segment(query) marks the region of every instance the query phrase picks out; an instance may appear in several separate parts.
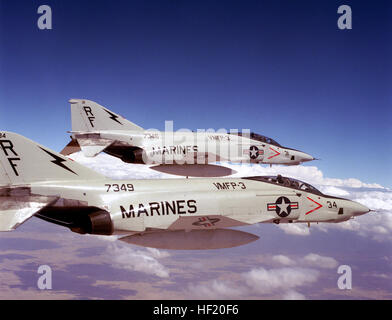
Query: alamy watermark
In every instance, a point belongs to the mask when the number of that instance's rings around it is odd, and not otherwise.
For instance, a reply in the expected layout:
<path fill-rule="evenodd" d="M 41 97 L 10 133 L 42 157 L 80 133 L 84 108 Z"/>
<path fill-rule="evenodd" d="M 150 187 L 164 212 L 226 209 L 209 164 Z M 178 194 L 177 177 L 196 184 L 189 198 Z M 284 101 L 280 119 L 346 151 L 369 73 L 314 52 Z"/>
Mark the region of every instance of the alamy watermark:
<path fill-rule="evenodd" d="M 352 288 L 352 271 L 350 266 L 346 265 L 340 265 L 337 270 L 337 273 L 342 275 L 340 276 L 339 277 L 337 283 L 338 288 L 341 290 L 351 290 Z"/>
<path fill-rule="evenodd" d="M 50 266 L 46 265 L 40 265 L 37 271 L 38 274 L 42 274 L 43 275 L 39 276 L 37 283 L 37 287 L 41 290 L 51 290 L 52 288 L 52 270 Z"/>
<path fill-rule="evenodd" d="M 52 28 L 52 10 L 50 6 L 46 5 L 42 5 L 38 7 L 37 12 L 39 14 L 41 14 L 38 19 L 37 21 L 37 25 L 40 30 L 44 30 L 47 29 L 51 30 Z"/>
<path fill-rule="evenodd" d="M 337 22 L 337 25 L 340 30 L 351 29 L 352 29 L 352 11 L 350 6 L 348 5 L 342 5 L 338 7 L 337 13 L 342 15 L 338 18 Z"/>
<path fill-rule="evenodd" d="M 219 161 L 230 161 L 235 158 L 238 163 L 247 163 L 254 158 L 250 158 L 250 148 L 255 141 L 252 142 L 250 139 L 258 139 L 260 143 L 271 143 L 272 139 L 259 135 L 255 138 L 255 134 L 248 129 L 243 129 L 240 131 L 237 129 L 226 129 L 222 128 L 217 130 L 211 129 L 198 129 L 194 131 L 184 128 L 174 131 L 173 121 L 165 121 L 165 131 L 160 131 L 153 129 L 149 129 L 145 131 L 143 135 L 148 147 L 141 152 L 141 156 L 144 163 L 149 164 L 157 164 L 161 163 L 170 164 L 204 164 Z M 264 150 L 260 150 L 256 158 L 261 161 L 264 156 L 260 153 Z"/>
<path fill-rule="evenodd" d="M 48 5 L 40 5 L 37 10 L 37 13 L 40 15 L 37 21 L 37 25 L 40 30 L 52 30 L 52 8 Z M 340 5 L 337 10 L 337 13 L 340 14 L 337 21 L 337 25 L 340 30 L 348 30 L 352 29 L 352 8 L 348 5 Z"/>

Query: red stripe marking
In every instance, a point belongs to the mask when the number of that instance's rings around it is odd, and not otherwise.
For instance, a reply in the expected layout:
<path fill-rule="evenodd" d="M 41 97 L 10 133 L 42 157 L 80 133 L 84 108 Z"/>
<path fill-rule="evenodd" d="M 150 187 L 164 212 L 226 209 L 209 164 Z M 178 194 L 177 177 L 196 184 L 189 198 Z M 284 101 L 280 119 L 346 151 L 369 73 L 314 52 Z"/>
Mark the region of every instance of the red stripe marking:
<path fill-rule="evenodd" d="M 311 210 L 304 214 L 307 215 L 321 208 L 322 207 L 323 207 L 321 204 L 312 199 L 308 197 L 306 198 L 313 202 L 317 204 L 319 206 L 317 207 L 316 208 Z"/>
<path fill-rule="evenodd" d="M 269 149 L 275 152 L 275 154 L 267 158 L 270 159 L 274 157 L 279 155 L 281 153 L 276 150 L 270 147 Z"/>

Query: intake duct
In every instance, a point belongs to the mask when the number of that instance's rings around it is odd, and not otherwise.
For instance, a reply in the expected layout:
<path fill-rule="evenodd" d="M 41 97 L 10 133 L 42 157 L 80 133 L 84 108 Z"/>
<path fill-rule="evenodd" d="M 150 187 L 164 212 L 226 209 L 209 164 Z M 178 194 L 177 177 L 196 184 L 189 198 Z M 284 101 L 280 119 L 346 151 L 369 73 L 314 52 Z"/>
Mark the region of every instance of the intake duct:
<path fill-rule="evenodd" d="M 109 212 L 96 207 L 46 207 L 37 214 L 36 215 L 37 217 L 47 221 L 53 223 L 67 227 L 72 231 L 77 233 L 84 234 L 110 235 L 113 234 L 113 224 Z"/>
<path fill-rule="evenodd" d="M 111 145 L 104 150 L 104 152 L 115 157 L 120 158 L 123 162 L 128 163 L 146 164 L 143 158 L 143 149 L 137 147 L 125 146 L 121 146 Z"/>
<path fill-rule="evenodd" d="M 107 211 L 101 210 L 100 211 L 96 211 L 91 213 L 87 215 L 87 219 L 86 223 L 84 227 L 86 233 L 92 234 L 107 235 L 111 235 L 113 232 L 113 224 L 110 215 Z"/>

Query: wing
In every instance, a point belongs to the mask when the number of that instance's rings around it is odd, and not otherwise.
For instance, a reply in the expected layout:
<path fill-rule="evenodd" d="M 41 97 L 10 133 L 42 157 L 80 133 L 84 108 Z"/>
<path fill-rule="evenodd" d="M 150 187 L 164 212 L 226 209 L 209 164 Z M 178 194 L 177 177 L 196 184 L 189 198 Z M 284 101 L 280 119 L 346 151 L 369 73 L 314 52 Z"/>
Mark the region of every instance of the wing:
<path fill-rule="evenodd" d="M 36 195 L 30 193 L 30 189 L 21 187 L 13 188 L 3 187 L 5 188 L 0 188 L 0 231 L 11 231 L 15 229 L 20 225 L 31 217 L 40 210 L 56 201 L 59 197 L 52 197 Z"/>

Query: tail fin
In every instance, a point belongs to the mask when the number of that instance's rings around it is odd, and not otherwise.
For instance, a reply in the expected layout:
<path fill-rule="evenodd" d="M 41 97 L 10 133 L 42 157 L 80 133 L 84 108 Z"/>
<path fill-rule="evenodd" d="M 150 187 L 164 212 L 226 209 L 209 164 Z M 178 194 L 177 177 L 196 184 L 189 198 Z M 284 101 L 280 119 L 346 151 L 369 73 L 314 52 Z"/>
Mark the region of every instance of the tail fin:
<path fill-rule="evenodd" d="M 103 179 L 104 176 L 78 163 L 44 147 L 22 136 L 15 133 L 0 131 L 0 186 L 23 185 L 43 181 L 59 181 Z"/>
<path fill-rule="evenodd" d="M 93 132 L 103 130 L 125 130 L 140 131 L 144 129 L 114 113 L 93 101 L 81 99 L 72 99 L 68 101 L 71 103 L 72 125 L 72 131 L 85 132 Z"/>

